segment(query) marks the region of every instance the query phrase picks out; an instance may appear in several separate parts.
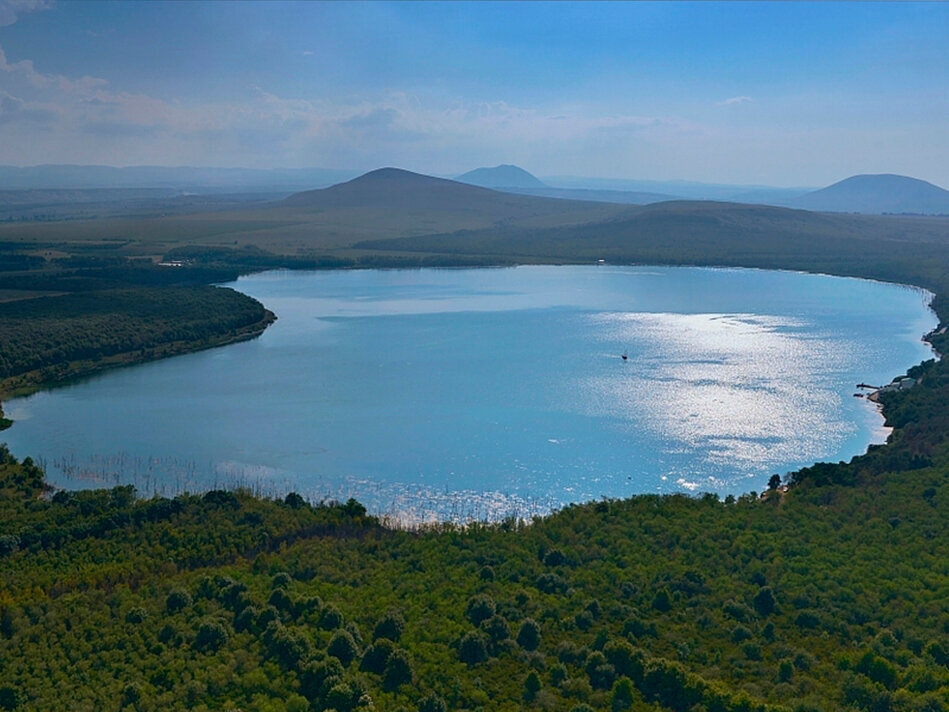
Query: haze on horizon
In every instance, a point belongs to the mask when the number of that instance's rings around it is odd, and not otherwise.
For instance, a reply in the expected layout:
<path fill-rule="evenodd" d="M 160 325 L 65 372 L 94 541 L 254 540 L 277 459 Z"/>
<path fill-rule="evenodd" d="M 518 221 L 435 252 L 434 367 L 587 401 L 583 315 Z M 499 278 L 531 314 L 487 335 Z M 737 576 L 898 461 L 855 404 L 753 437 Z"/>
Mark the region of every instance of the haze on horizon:
<path fill-rule="evenodd" d="M 480 166 L 514 163 L 541 177 L 558 175 L 789 186 L 821 186 L 858 173 L 898 173 L 949 186 L 949 3 L 460 3 L 54 2 L 50 0 L 0 0 L 0 164 L 192 165 L 253 168 L 314 167 L 366 170 L 391 165 L 429 174 L 455 175 Z"/>

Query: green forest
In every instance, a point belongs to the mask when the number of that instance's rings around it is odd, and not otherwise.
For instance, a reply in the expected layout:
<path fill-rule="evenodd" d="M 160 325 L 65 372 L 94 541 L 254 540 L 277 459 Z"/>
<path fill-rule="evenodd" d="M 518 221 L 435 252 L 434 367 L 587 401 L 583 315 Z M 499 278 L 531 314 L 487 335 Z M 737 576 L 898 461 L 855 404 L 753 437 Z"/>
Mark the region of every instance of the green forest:
<path fill-rule="evenodd" d="M 0 303 L 0 377 L 11 391 L 32 381 L 46 383 L 76 374 L 75 362 L 101 363 L 105 359 L 137 352 L 144 360 L 151 350 L 166 349 L 177 342 L 196 343 L 230 335 L 266 321 L 266 312 L 258 302 L 232 290 L 209 287 L 171 287 L 164 289 L 146 288 L 87 292 L 4 303 Z"/>

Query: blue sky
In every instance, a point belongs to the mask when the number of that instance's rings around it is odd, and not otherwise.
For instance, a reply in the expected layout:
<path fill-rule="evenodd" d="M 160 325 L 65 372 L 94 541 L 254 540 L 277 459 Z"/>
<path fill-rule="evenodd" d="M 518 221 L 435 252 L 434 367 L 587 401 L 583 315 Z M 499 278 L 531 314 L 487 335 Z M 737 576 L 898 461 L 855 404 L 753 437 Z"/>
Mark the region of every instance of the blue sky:
<path fill-rule="evenodd" d="M 0 164 L 68 163 L 340 168 L 366 170 L 389 164 L 428 173 L 455 174 L 488 164 L 515 163 L 536 174 L 796 186 L 821 186 L 856 173 L 903 173 L 949 186 L 949 3 L 460 3 L 47 2 L 43 0 L 0 0 Z"/>

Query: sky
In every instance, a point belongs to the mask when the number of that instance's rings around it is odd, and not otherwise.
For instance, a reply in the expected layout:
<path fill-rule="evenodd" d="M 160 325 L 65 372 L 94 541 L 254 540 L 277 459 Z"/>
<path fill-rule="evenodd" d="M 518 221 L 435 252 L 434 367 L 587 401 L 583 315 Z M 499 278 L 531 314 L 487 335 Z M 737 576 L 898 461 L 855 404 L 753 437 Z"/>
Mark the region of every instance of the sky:
<path fill-rule="evenodd" d="M 574 176 L 784 186 L 822 186 L 858 173 L 899 173 L 949 187 L 949 3 L 481 2 L 127 2 L 0 0 L 0 165 L 72 164 L 371 169 L 388 165 L 436 175 L 454 175 L 482 166 L 514 163 L 539 176 Z"/>

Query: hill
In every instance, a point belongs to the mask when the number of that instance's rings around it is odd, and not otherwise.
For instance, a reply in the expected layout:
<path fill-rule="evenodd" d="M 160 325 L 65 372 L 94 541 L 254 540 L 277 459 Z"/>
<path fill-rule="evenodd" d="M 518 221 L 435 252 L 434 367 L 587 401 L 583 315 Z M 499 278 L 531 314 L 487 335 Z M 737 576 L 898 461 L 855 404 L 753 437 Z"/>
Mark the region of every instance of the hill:
<path fill-rule="evenodd" d="M 941 218 L 826 214 L 768 206 L 700 201 L 675 201 L 624 209 L 603 221 L 541 229 L 526 229 L 513 226 L 450 235 L 431 235 L 384 241 L 369 241 L 357 244 L 360 249 L 488 257 L 503 259 L 591 262 L 600 260 L 620 264 L 696 264 L 808 270 L 891 279 L 899 272 L 901 280 L 934 287 L 943 280 L 944 265 L 949 262 L 949 220 Z"/>
<path fill-rule="evenodd" d="M 543 188 L 547 186 L 532 174 L 517 166 L 504 164 L 492 168 L 484 167 L 473 170 L 457 177 L 458 182 L 489 188 Z"/>
<path fill-rule="evenodd" d="M 926 181 L 898 175 L 881 174 L 877 175 L 859 175 L 851 177 L 827 187 L 807 194 L 789 203 L 794 206 L 810 210 L 837 212 L 851 212 L 871 214 L 896 213 L 923 214 L 949 214 L 949 192 Z"/>

